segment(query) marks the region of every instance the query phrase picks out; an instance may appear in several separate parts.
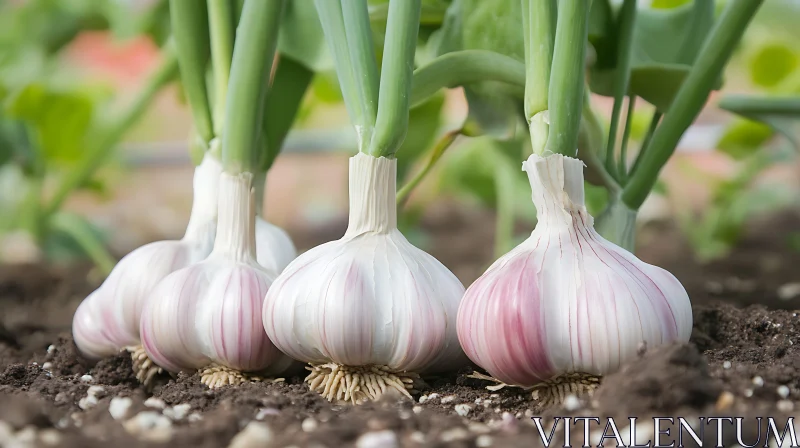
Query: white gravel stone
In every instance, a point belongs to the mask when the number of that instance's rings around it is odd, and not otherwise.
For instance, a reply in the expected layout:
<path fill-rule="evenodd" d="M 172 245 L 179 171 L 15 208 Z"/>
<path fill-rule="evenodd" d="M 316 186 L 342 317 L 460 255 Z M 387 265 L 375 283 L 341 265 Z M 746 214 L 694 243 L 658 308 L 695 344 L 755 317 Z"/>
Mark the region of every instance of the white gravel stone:
<path fill-rule="evenodd" d="M 182 420 L 188 415 L 191 408 L 191 405 L 187 403 L 183 403 L 167 408 L 163 412 L 163 414 L 174 421 Z"/>
<path fill-rule="evenodd" d="M 730 369 L 732 365 L 730 361 L 724 361 L 723 364 L 723 368 L 726 369 Z"/>
<path fill-rule="evenodd" d="M 566 396 L 564 402 L 564 406 L 566 410 L 571 411 L 575 411 L 581 407 L 581 402 L 574 394 L 570 394 Z"/>
<path fill-rule="evenodd" d="M 440 404 L 447 404 L 453 402 L 457 399 L 457 396 L 453 395 L 448 395 L 450 396 L 443 397 L 440 402 L 442 403 Z"/>
<path fill-rule="evenodd" d="M 792 401 L 788 400 L 780 400 L 777 404 L 777 409 L 782 412 L 792 412 L 794 409 L 794 405 Z"/>
<path fill-rule="evenodd" d="M 390 430 L 384 430 L 382 431 L 375 431 L 366 433 L 359 437 L 355 444 L 356 448 L 395 448 L 399 447 L 399 442 L 395 433 Z"/>
<path fill-rule="evenodd" d="M 259 448 L 270 444 L 274 438 L 273 431 L 265 424 L 260 422 L 252 421 L 249 424 L 233 438 L 227 448 Z"/>
<path fill-rule="evenodd" d="M 465 429 L 461 428 L 454 428 L 443 432 L 440 436 L 440 440 L 444 442 L 451 442 L 468 439 L 469 433 Z"/>
<path fill-rule="evenodd" d="M 145 399 L 144 405 L 151 408 L 158 409 L 162 410 L 166 408 L 166 403 L 162 400 L 158 398 L 154 397 L 151 397 L 146 400 Z"/>
<path fill-rule="evenodd" d="M 301 425 L 302 430 L 305 432 L 313 432 L 318 426 L 318 422 L 312 418 L 309 417 L 304 420 L 303 421 Z"/>
<path fill-rule="evenodd" d="M 4 443 L 10 440 L 13 436 L 14 431 L 10 424 L 4 421 L 0 420 L 0 446 L 3 446 Z"/>
<path fill-rule="evenodd" d="M 780 397 L 784 399 L 788 397 L 790 393 L 790 389 L 786 385 L 782 385 L 777 388 L 777 392 Z"/>
<path fill-rule="evenodd" d="M 256 420 L 263 420 L 265 417 L 279 415 L 280 411 L 276 408 L 262 408 L 260 409 L 259 409 L 255 417 Z"/>
<path fill-rule="evenodd" d="M 78 405 L 83 410 L 87 410 L 96 406 L 98 402 L 98 398 L 93 395 L 88 395 L 80 399 Z"/>
<path fill-rule="evenodd" d="M 56 446 L 60 444 L 62 437 L 58 430 L 50 428 L 39 431 L 38 436 L 39 441 L 43 444 L 49 446 Z"/>
<path fill-rule="evenodd" d="M 475 442 L 476 446 L 477 447 L 481 448 L 485 448 L 493 446 L 493 440 L 491 436 L 483 434 L 478 437 L 477 437 Z"/>
<path fill-rule="evenodd" d="M 426 441 L 425 434 L 419 431 L 414 431 L 414 432 L 410 434 L 409 439 L 413 442 L 414 442 L 418 444 L 424 444 Z"/>
<path fill-rule="evenodd" d="M 172 423 L 170 419 L 154 411 L 143 411 L 132 418 L 124 422 L 123 426 L 127 432 L 141 440 L 152 442 L 164 442 L 169 441 L 172 437 Z"/>
<path fill-rule="evenodd" d="M 752 379 L 752 383 L 757 387 L 761 387 L 764 385 L 764 381 L 762 377 L 758 376 L 756 376 Z"/>
<path fill-rule="evenodd" d="M 472 407 L 466 404 L 458 404 L 454 406 L 454 408 L 457 414 L 463 417 L 465 417 L 469 414 L 472 409 Z"/>
<path fill-rule="evenodd" d="M 132 399 L 128 397 L 115 397 L 111 399 L 109 406 L 109 412 L 113 419 L 118 420 L 126 418 L 129 410 L 133 403 Z"/>
<path fill-rule="evenodd" d="M 86 383 L 91 382 L 93 381 L 93 377 L 90 375 L 86 374 L 82 376 L 81 375 L 80 380 L 81 382 L 85 382 Z"/>

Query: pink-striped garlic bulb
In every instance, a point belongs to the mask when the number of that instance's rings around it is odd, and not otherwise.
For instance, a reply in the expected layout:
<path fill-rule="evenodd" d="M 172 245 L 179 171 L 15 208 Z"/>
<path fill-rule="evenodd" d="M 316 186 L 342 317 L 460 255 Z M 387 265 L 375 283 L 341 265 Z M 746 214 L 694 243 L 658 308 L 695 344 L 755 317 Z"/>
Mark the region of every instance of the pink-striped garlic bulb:
<path fill-rule="evenodd" d="M 264 329 L 279 349 L 295 359 L 311 364 L 311 373 L 305 381 L 330 400 L 357 402 L 378 398 L 388 388 L 407 395 L 417 373 L 457 369 L 466 361 L 455 333 L 455 315 L 464 290 L 459 280 L 435 258 L 412 245 L 396 227 L 396 160 L 359 153 L 350 159 L 350 217 L 348 229 L 342 239 L 321 245 L 301 255 L 286 268 L 269 290 L 263 308 Z"/>
<path fill-rule="evenodd" d="M 81 303 L 73 318 L 73 334 L 76 345 L 83 355 L 93 360 L 118 353 L 122 349 L 139 345 L 139 322 L 143 305 L 149 293 L 156 284 L 170 273 L 204 259 L 212 250 L 216 226 L 218 181 L 222 166 L 214 157 L 207 155 L 195 170 L 193 183 L 194 193 L 191 215 L 185 235 L 181 240 L 153 242 L 136 249 L 120 260 L 104 283 Z"/>
<path fill-rule="evenodd" d="M 251 189 L 252 175 L 248 173 L 233 175 L 223 173 L 220 180 L 218 229 L 213 250 L 205 260 L 168 275 L 150 293 L 142 313 L 140 328 L 142 344 L 149 358 L 158 365 L 173 372 L 203 369 L 201 381 L 211 387 L 240 383 L 246 379 L 245 372 L 268 375 L 279 374 L 291 366 L 292 360 L 279 351 L 264 332 L 261 317 L 262 303 L 277 273 L 265 269 L 256 261 L 255 208 Z"/>
<path fill-rule="evenodd" d="M 661 268 L 644 263 L 629 252 L 602 238 L 593 228 L 593 220 L 584 207 L 583 163 L 578 160 L 560 155 L 532 156 L 523 164 L 532 188 L 532 198 L 538 213 L 538 222 L 530 237 L 496 262 L 468 288 L 458 312 L 458 334 L 461 344 L 469 358 L 499 381 L 512 385 L 529 386 L 560 383 L 559 378 L 579 379 L 585 376 L 600 376 L 616 371 L 623 362 L 635 356 L 642 343 L 651 346 L 689 339 L 692 327 L 692 311 L 686 291 L 674 276 Z"/>

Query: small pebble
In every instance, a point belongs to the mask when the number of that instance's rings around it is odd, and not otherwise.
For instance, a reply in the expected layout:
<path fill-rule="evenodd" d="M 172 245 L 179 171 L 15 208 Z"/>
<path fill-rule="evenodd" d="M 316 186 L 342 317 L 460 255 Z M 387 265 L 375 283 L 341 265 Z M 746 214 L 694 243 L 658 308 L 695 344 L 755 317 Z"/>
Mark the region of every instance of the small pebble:
<path fill-rule="evenodd" d="M 723 364 L 723 368 L 726 369 L 730 369 L 732 365 L 730 361 L 724 361 Z"/>
<path fill-rule="evenodd" d="M 454 406 L 454 408 L 457 414 L 463 417 L 466 417 L 470 412 L 472 408 L 469 405 L 465 404 L 458 404 Z"/>
<path fill-rule="evenodd" d="M 152 442 L 166 442 L 172 438 L 172 423 L 170 419 L 154 411 L 143 411 L 132 418 L 124 422 L 123 426 L 127 432 L 142 440 Z"/>
<path fill-rule="evenodd" d="M 162 400 L 158 398 L 154 397 L 151 397 L 146 400 L 145 399 L 144 405 L 151 408 L 160 409 L 162 410 L 166 408 L 166 403 Z"/>
<path fill-rule="evenodd" d="M 564 402 L 564 406 L 566 410 L 571 411 L 575 411 L 581 407 L 581 402 L 574 394 L 570 394 L 566 396 Z"/>
<path fill-rule="evenodd" d="M 444 442 L 451 442 L 468 439 L 469 433 L 465 429 L 461 428 L 454 428 L 449 430 L 442 432 L 440 436 L 440 440 Z"/>
<path fill-rule="evenodd" d="M 274 436 L 272 431 L 266 424 L 259 422 L 252 421 L 241 431 L 235 435 L 228 446 L 228 448 L 259 448 L 272 443 Z"/>
<path fill-rule="evenodd" d="M 366 433 L 358 438 L 355 444 L 356 448 L 395 448 L 399 447 L 399 442 L 394 432 L 390 430 L 384 430 L 382 431 L 375 431 Z"/>
<path fill-rule="evenodd" d="M 792 412 L 794 409 L 794 405 L 792 401 L 788 400 L 780 400 L 777 404 L 777 409 L 782 412 Z"/>
<path fill-rule="evenodd" d="M 416 443 L 419 444 L 424 444 L 425 442 L 425 434 L 419 431 L 413 431 L 415 432 L 411 433 L 409 437 L 411 441 Z"/>
<path fill-rule="evenodd" d="M 109 406 L 109 412 L 113 419 L 116 420 L 124 419 L 127 415 L 130 407 L 131 407 L 133 402 L 131 398 L 127 397 L 115 397 L 111 399 Z"/>
<path fill-rule="evenodd" d="M 301 425 L 303 431 L 306 432 L 313 432 L 318 426 L 318 425 L 317 421 L 312 418 L 309 417 L 304 420 L 303 421 Z"/>
<path fill-rule="evenodd" d="M 475 441 L 476 447 L 482 448 L 491 447 L 493 444 L 493 440 L 491 436 L 483 434 L 478 437 L 477 437 Z"/>
<path fill-rule="evenodd" d="M 260 408 L 255 417 L 256 420 L 262 420 L 266 417 L 272 415 L 272 416 L 281 414 L 280 413 L 280 411 L 276 408 Z"/>
<path fill-rule="evenodd" d="M 93 381 L 93 377 L 91 375 L 87 374 L 84 375 L 80 377 L 80 381 L 83 382 L 87 383 Z"/>
<path fill-rule="evenodd" d="M 423 411 L 423 407 L 419 406 L 414 406 L 412 409 L 412 410 L 415 414 L 419 414 L 420 413 Z"/>
<path fill-rule="evenodd" d="M 56 348 L 54 344 L 53 346 L 52 344 L 47 347 L 47 353 L 50 354 L 54 352 Z"/>
<path fill-rule="evenodd" d="M 39 440 L 42 444 L 50 446 L 56 446 L 60 444 L 62 438 L 60 433 L 54 429 L 50 428 L 41 430 L 38 435 Z"/>
<path fill-rule="evenodd" d="M 480 434 L 488 433 L 492 430 L 491 429 L 490 427 L 482 423 L 470 422 L 468 426 L 469 431 Z"/>
<path fill-rule="evenodd" d="M 786 385 L 782 385 L 777 388 L 777 392 L 780 397 L 784 399 L 788 397 L 790 393 L 790 389 Z"/>
<path fill-rule="evenodd" d="M 440 402 L 442 403 L 440 404 L 447 404 L 452 402 L 456 400 L 458 398 L 454 395 L 448 395 L 450 396 L 443 397 Z"/>
<path fill-rule="evenodd" d="M 719 411 L 727 410 L 734 404 L 735 398 L 733 394 L 727 391 L 725 391 L 720 394 L 716 403 L 715 408 Z"/>
<path fill-rule="evenodd" d="M 800 283 L 788 283 L 779 287 L 777 293 L 778 297 L 782 300 L 791 300 L 800 295 Z"/>
<path fill-rule="evenodd" d="M 99 399 L 95 395 L 91 394 L 80 399 L 78 404 L 80 409 L 87 410 L 97 405 Z"/>
<path fill-rule="evenodd" d="M 178 421 L 184 419 L 188 414 L 191 408 L 191 405 L 187 403 L 183 403 L 167 408 L 163 412 L 163 414 L 174 421 Z"/>
<path fill-rule="evenodd" d="M 761 387 L 764 385 L 764 381 L 762 377 L 758 376 L 756 376 L 752 379 L 752 383 L 757 387 Z"/>
<path fill-rule="evenodd" d="M 42 364 L 42 369 L 45 370 L 51 370 L 53 366 L 51 362 L 46 362 Z"/>
<path fill-rule="evenodd" d="M 753 390 L 751 389 L 745 389 L 744 394 L 745 397 L 749 397 L 748 398 L 753 396 Z"/>

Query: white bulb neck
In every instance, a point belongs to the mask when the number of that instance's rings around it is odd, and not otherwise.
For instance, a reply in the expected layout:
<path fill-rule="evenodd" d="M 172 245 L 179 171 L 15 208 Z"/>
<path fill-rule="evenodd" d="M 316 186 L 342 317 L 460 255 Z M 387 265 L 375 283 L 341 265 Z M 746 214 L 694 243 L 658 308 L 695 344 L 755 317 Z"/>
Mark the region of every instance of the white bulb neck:
<path fill-rule="evenodd" d="M 222 171 L 222 165 L 215 157 L 207 153 L 200 164 L 195 168 L 193 180 L 193 197 L 192 208 L 184 239 L 194 241 L 204 239 L 207 233 L 209 225 L 214 225 L 217 216 L 218 206 L 219 178 Z"/>
<path fill-rule="evenodd" d="M 252 188 L 253 175 L 249 173 L 234 174 L 222 173 L 220 177 L 219 192 L 219 206 L 217 230 L 213 253 L 236 261 L 255 260 L 256 254 L 255 229 L 255 203 Z"/>
<path fill-rule="evenodd" d="M 348 228 L 345 236 L 353 237 L 365 233 L 387 233 L 397 228 L 396 183 L 397 160 L 383 157 L 378 158 L 360 153 L 349 159 L 349 201 L 350 207 Z"/>
<path fill-rule="evenodd" d="M 543 156 L 533 154 L 523 164 L 522 169 L 527 172 L 532 191 L 532 199 L 537 211 L 537 218 L 538 222 L 548 225 L 564 226 L 573 224 L 575 216 L 581 216 L 589 226 L 594 222 L 586 210 L 584 200 L 584 193 L 583 162 L 577 159 L 558 154 Z"/>

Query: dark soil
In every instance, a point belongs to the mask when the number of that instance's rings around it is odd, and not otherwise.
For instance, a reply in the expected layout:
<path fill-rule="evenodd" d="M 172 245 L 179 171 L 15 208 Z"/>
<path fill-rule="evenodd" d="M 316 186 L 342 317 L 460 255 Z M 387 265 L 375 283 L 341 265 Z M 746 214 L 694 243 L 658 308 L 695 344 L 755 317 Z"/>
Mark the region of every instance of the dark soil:
<path fill-rule="evenodd" d="M 0 267 L 0 446 L 128 447 L 161 445 L 203 447 L 309 446 L 318 447 L 464 446 L 530 447 L 542 445 L 533 417 L 540 416 L 547 434 L 557 416 L 598 416 L 602 424 L 591 423 L 591 444 L 596 445 L 609 416 L 614 418 L 627 444 L 630 417 L 635 417 L 639 443 L 652 439 L 653 417 L 684 417 L 698 427 L 696 418 L 720 416 L 744 417 L 743 440 L 753 443 L 759 433 L 755 417 L 774 417 L 781 431 L 788 417 L 800 412 L 800 318 L 798 312 L 775 308 L 800 308 L 799 299 L 778 299 L 777 289 L 797 280 L 798 255 L 774 241 L 779 231 L 773 223 L 753 230 L 730 258 L 704 267 L 694 263 L 681 245 L 658 248 L 659 238 L 640 249 L 645 258 L 670 268 L 688 288 L 694 303 L 695 326 L 691 343 L 647 350 L 617 373 L 606 377 L 593 397 L 567 401 L 563 406 L 541 409 L 524 390 L 507 388 L 494 392 L 485 389 L 486 383 L 466 377 L 468 370 L 446 377 L 426 379 L 428 387 L 411 400 L 394 397 L 357 407 L 333 405 L 307 390 L 299 376 L 282 383 L 254 383 L 211 391 L 201 386 L 197 376 L 166 377 L 150 394 L 135 382 L 128 356 L 121 354 L 93 365 L 78 357 L 68 329 L 76 306 L 95 286 L 86 281 L 88 266 L 61 268 L 34 266 Z M 449 209 L 424 221 L 436 242 L 431 251 L 467 282 L 479 274 L 491 258 L 491 221 Z M 761 261 L 778 255 L 782 264 L 763 276 Z M 576 424 L 571 431 L 572 446 L 582 445 L 583 424 Z M 735 443 L 736 432 L 727 423 L 722 440 L 727 447 Z M 739 278 L 738 288 L 726 289 L 707 282 L 725 282 L 725 278 Z M 702 436 L 711 447 L 717 441 L 713 423 Z M 296 237 L 302 248 L 318 243 L 313 235 Z M 781 217 L 783 225 L 800 229 L 800 221 Z M 663 227 L 664 239 L 674 239 L 674 231 Z M 553 436 L 560 447 L 563 440 L 563 428 Z M 763 301 L 770 305 L 737 306 Z"/>

